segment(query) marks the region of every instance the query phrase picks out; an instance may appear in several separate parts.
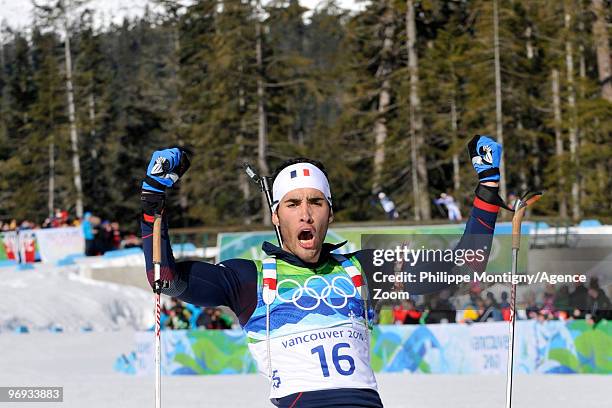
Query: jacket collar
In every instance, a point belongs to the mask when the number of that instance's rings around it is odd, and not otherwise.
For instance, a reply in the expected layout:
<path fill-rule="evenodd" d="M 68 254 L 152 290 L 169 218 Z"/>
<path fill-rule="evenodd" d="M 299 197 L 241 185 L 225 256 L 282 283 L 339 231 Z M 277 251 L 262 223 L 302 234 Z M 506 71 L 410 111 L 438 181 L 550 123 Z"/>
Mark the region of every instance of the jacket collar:
<path fill-rule="evenodd" d="M 267 241 L 262 244 L 262 250 L 268 255 L 284 261 L 291 264 L 299 267 L 303 267 L 311 269 L 315 269 L 326 263 L 329 260 L 331 252 L 341 247 L 347 243 L 346 241 L 334 244 L 328 243 L 323 243 L 321 253 L 318 262 L 314 263 L 303 262 L 299 257 L 276 246 Z"/>

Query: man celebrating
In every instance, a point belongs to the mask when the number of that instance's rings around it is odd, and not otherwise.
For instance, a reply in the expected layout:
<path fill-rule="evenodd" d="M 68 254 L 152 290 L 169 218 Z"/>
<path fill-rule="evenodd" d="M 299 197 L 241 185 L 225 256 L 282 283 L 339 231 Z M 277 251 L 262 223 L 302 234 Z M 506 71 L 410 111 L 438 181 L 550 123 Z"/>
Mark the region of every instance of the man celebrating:
<path fill-rule="evenodd" d="M 268 257 L 262 261 L 241 259 L 226 260 L 217 265 L 191 261 L 175 263 L 170 246 L 167 223 L 162 222 L 162 245 L 161 278 L 165 283 L 163 293 L 199 306 L 228 306 L 233 310 L 247 336 L 249 348 L 261 371 L 270 381 L 270 402 L 279 407 L 382 407 L 370 361 L 369 335 L 372 312 L 368 305 L 367 272 L 372 267 L 373 250 L 362 250 L 341 256 L 332 252 L 344 245 L 324 243 L 328 227 L 333 220 L 332 192 L 322 163 L 306 159 L 295 159 L 283 163 L 273 174 L 273 189 L 272 222 L 280 228 L 283 244 L 282 249 L 266 241 L 262 247 Z M 469 152 L 480 180 L 471 214 L 458 247 L 470 247 L 472 241 L 466 238 L 477 235 L 487 237 L 489 249 L 498 210 L 503 203 L 496 193 L 502 147 L 488 137 L 476 136 L 469 145 Z M 149 283 L 153 284 L 152 245 L 152 226 L 155 214 L 163 214 L 165 190 L 173 185 L 189 166 L 187 155 L 178 148 L 154 152 L 142 188 L 143 217 L 142 230 Z M 410 294 L 429 293 L 447 286 L 418 282 L 405 285 Z"/>
<path fill-rule="evenodd" d="M 461 221 L 462 217 L 458 206 L 453 197 L 446 193 L 442 193 L 438 199 L 434 200 L 435 205 L 445 205 L 447 209 L 448 219 L 453 222 L 457 221 Z"/>

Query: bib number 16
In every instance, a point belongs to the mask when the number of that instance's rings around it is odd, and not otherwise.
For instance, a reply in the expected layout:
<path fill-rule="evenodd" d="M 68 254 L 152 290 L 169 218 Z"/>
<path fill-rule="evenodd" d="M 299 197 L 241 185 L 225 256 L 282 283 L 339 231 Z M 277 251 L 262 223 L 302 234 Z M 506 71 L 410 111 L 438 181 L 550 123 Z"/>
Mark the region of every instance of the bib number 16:
<path fill-rule="evenodd" d="M 341 355 L 340 352 L 342 348 L 350 348 L 349 343 L 337 343 L 332 350 L 332 362 L 337 372 L 341 375 L 347 376 L 352 374 L 355 370 L 355 360 L 349 355 Z M 322 371 L 324 377 L 329 377 L 330 375 L 324 348 L 323 345 L 319 345 L 311 350 L 311 354 L 318 354 Z M 342 361 L 347 362 L 343 365 L 346 367 L 346 363 L 348 363 L 348 369 L 343 368 L 341 364 Z"/>

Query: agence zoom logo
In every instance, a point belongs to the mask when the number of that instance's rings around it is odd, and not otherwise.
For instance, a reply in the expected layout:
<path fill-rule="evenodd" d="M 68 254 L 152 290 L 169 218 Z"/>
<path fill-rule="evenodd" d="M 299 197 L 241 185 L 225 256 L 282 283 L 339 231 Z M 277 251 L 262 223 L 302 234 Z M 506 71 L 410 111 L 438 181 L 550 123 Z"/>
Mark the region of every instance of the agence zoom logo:
<path fill-rule="evenodd" d="M 303 285 L 293 279 L 285 279 L 277 283 L 277 299 L 284 303 L 291 303 L 296 307 L 302 310 L 308 311 L 316 309 L 322 303 L 334 309 L 340 309 L 345 307 L 350 299 L 356 296 L 357 289 L 349 278 L 344 276 L 336 276 L 329 282 L 321 276 L 314 275 L 308 278 Z M 311 306 L 306 305 L 311 299 L 317 300 Z M 288 294 L 292 290 L 294 290 L 290 298 L 283 296 Z M 342 299 L 341 304 L 336 304 L 332 301 L 338 301 Z M 317 280 L 322 280 L 320 286 Z M 347 290 L 348 286 L 352 289 Z M 311 284 L 314 280 L 315 284 Z M 282 290 L 284 286 L 284 294 Z"/>

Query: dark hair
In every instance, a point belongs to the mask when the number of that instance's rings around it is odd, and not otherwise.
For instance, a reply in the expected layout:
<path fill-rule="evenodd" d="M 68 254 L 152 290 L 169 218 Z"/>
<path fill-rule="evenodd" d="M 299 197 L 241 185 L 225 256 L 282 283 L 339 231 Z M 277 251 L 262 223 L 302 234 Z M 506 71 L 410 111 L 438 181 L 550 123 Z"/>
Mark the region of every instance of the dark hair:
<path fill-rule="evenodd" d="M 308 163 L 313 165 L 321 170 L 326 177 L 328 177 L 327 171 L 322 163 L 318 161 L 302 157 L 290 159 L 285 161 L 278 166 L 271 177 L 272 184 L 276 178 L 281 171 L 285 168 L 294 164 L 301 163 Z"/>

